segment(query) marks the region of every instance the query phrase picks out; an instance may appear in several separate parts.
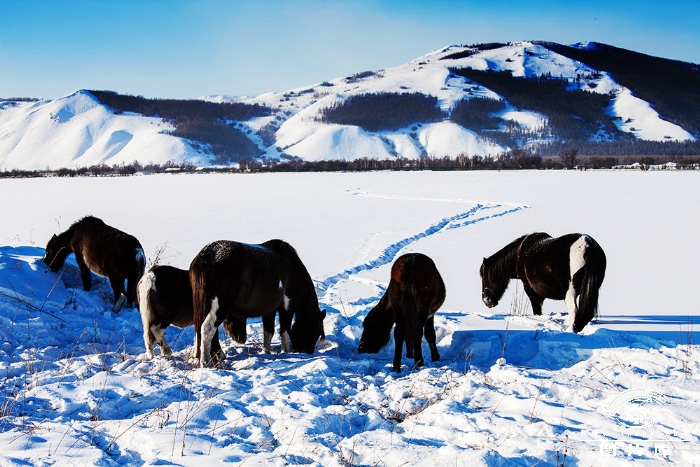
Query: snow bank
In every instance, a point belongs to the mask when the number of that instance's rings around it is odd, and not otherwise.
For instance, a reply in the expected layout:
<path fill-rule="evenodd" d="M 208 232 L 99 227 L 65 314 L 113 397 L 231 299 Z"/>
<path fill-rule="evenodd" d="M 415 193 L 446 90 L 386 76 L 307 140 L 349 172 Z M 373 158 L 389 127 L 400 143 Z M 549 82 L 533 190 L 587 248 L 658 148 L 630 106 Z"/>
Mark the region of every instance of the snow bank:
<path fill-rule="evenodd" d="M 146 177 L 7 180 L 0 184 L 0 197 L 16 201 L 0 204 L 0 310 L 0 465 L 200 465 L 204 462 L 255 465 L 477 465 L 657 465 L 693 465 L 699 450 L 700 365 L 692 330 L 700 324 L 695 303 L 698 216 L 686 207 L 698 204 L 697 173 L 673 172 L 509 172 L 216 175 L 167 175 Z M 277 236 L 293 244 L 315 280 L 322 307 L 328 311 L 325 328 L 328 339 L 312 354 L 263 354 L 261 321 L 250 320 L 246 345 L 223 341 L 227 359 L 219 369 L 194 369 L 187 363 L 194 332 L 170 327 L 165 334 L 176 355 L 144 362 L 141 322 L 137 309 L 111 312 L 111 289 L 104 279 L 93 277 L 93 291 L 82 291 L 74 262 L 57 274 L 44 271 L 42 244 L 77 218 L 90 213 L 138 237 L 152 261 L 159 249 L 161 263 L 184 267 L 204 244 L 221 237 L 257 243 Z M 576 335 L 565 332 L 566 308 L 563 302 L 546 301 L 543 317 L 533 317 L 523 302 L 522 289 L 513 283 L 499 306 L 489 311 L 480 301 L 479 261 L 517 236 L 536 229 L 558 234 L 581 230 L 594 236 L 606 251 L 609 267 L 601 292 L 601 318 Z M 432 256 L 447 285 L 447 300 L 434 320 L 441 360 L 412 371 L 406 358 L 401 373 L 392 373 L 393 343 L 374 356 L 355 353 L 365 314 L 383 294 L 394 258 L 412 250 Z M 157 193 L 166 202 L 149 203 L 142 193 Z"/>

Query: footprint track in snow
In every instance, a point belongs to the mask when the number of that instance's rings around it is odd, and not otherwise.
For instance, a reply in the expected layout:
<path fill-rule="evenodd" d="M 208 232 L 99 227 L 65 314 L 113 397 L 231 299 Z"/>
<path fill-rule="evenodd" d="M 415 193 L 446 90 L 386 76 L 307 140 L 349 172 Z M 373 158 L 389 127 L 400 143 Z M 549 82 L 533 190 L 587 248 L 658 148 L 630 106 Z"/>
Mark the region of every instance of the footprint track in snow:
<path fill-rule="evenodd" d="M 316 282 L 317 291 L 322 300 L 329 298 L 332 290 L 340 282 L 344 280 L 351 280 L 355 276 L 363 272 L 373 270 L 393 262 L 401 251 L 407 246 L 420 240 L 448 230 L 463 228 L 477 223 L 511 214 L 529 208 L 529 206 L 523 204 L 503 203 L 457 199 L 435 199 L 374 194 L 362 191 L 358 189 L 348 190 L 349 194 L 356 196 L 365 196 L 389 199 L 435 201 L 476 204 L 470 209 L 442 219 L 432 224 L 423 231 L 390 244 L 382 250 L 376 258 L 355 266 Z M 384 285 L 376 284 L 380 291 L 379 295 L 360 299 L 357 304 L 371 304 L 380 298 L 384 291 Z"/>

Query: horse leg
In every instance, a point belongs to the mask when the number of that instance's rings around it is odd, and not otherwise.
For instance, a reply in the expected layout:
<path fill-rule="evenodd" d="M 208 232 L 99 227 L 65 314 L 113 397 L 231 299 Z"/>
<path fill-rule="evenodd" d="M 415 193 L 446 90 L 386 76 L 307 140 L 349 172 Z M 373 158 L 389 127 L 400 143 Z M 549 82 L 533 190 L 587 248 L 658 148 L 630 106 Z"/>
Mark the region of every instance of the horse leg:
<path fill-rule="evenodd" d="M 282 308 L 279 311 L 280 330 L 281 346 L 281 350 L 286 353 L 290 353 L 292 349 L 290 338 L 290 332 L 292 321 L 293 313 Z"/>
<path fill-rule="evenodd" d="M 406 345 L 413 347 L 414 368 L 416 368 L 424 366 L 424 360 L 422 354 L 422 346 L 423 330 L 418 321 L 418 316 L 416 316 L 411 318 L 411 324 L 407 328 L 405 333 L 406 335 Z"/>
<path fill-rule="evenodd" d="M 108 279 L 111 287 L 113 291 L 114 299 L 114 304 L 111 311 L 116 312 L 120 311 L 123 304 L 126 299 L 126 297 L 123 285 L 124 280 L 119 278 L 118 276 L 109 276 Z"/>
<path fill-rule="evenodd" d="M 212 338 L 211 343 L 212 364 L 215 368 L 223 359 L 224 355 L 221 347 L 219 337 L 218 326 L 214 335 Z"/>
<path fill-rule="evenodd" d="M 405 335 L 404 334 L 404 323 L 400 319 L 396 324 L 394 329 L 395 351 L 394 359 L 393 364 L 393 371 L 400 372 L 401 366 L 402 353 Z"/>
<path fill-rule="evenodd" d="M 91 287 L 91 273 L 82 256 L 78 253 L 75 254 L 76 262 L 80 271 L 83 287 L 85 291 L 90 291 Z"/>
<path fill-rule="evenodd" d="M 270 354 L 271 352 L 271 342 L 274 334 L 275 312 L 266 315 L 262 317 L 263 326 L 264 334 L 264 338 L 263 349 L 265 353 Z"/>
<path fill-rule="evenodd" d="M 577 296 L 577 292 L 575 288 L 573 280 L 569 282 L 569 287 L 566 294 L 565 299 L 569 315 L 568 318 L 568 328 L 573 332 L 573 327 L 578 309 L 576 301 Z"/>
<path fill-rule="evenodd" d="M 155 338 L 151 332 L 146 322 L 144 322 L 144 342 L 146 351 L 145 356 L 145 360 L 152 360 L 154 357 L 154 346 Z"/>
<path fill-rule="evenodd" d="M 218 326 L 223 319 L 219 319 L 216 314 L 219 310 L 219 298 L 215 296 L 211 302 L 211 306 L 201 327 L 201 336 L 197 336 L 195 342 L 199 339 L 199 344 L 201 349 L 199 357 L 200 357 L 200 367 L 205 367 L 211 365 L 212 361 L 211 351 L 211 347 L 213 339 L 218 332 Z"/>
<path fill-rule="evenodd" d="M 534 315 L 538 316 L 542 315 L 542 306 L 545 298 L 540 297 L 532 288 L 528 286 L 523 282 L 524 290 L 529 299 L 530 300 Z"/>
<path fill-rule="evenodd" d="M 161 354 L 165 356 L 172 356 L 172 351 L 168 345 L 164 337 L 165 329 L 157 325 L 150 326 L 150 332 L 152 337 L 159 346 L 161 350 Z M 153 344 L 151 341 L 151 353 L 153 349 Z"/>
<path fill-rule="evenodd" d="M 436 334 L 434 326 L 434 317 L 430 317 L 426 322 L 424 329 L 424 333 L 425 337 L 430 349 L 431 355 L 431 361 L 435 362 L 440 360 L 440 356 L 436 344 Z"/>

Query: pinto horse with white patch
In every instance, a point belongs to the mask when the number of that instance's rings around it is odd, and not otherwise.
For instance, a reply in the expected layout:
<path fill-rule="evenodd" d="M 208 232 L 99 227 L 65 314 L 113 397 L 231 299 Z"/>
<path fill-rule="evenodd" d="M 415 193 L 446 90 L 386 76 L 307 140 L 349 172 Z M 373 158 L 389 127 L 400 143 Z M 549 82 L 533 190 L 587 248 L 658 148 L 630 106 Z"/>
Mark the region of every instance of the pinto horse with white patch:
<path fill-rule="evenodd" d="M 283 352 L 300 351 L 312 354 L 319 338 L 324 338 L 323 321 L 327 313 L 320 310 L 314 284 L 306 268 L 292 246 L 281 240 L 273 240 L 257 245 L 221 240 L 206 245 L 191 262 L 189 273 L 193 294 L 196 357 L 202 368 L 211 364 L 211 340 L 219 325 L 226 319 L 236 319 L 243 320 L 254 317 L 262 317 L 264 333 L 264 350 L 269 353 L 274 329 L 275 313 L 279 312 L 280 332 Z"/>
<path fill-rule="evenodd" d="M 144 332 L 144 342 L 146 350 L 145 359 L 150 361 L 154 356 L 154 343 L 159 344 L 161 355 L 170 356 L 172 352 L 165 339 L 165 329 L 171 325 L 181 328 L 193 325 L 193 298 L 189 275 L 189 271 L 166 265 L 156 265 L 147 272 L 139 281 L 137 291 Z M 242 344 L 246 342 L 246 321 L 240 319 L 226 320 L 222 323 L 224 328 L 235 342 Z M 212 358 L 215 366 L 222 357 L 218 328 L 211 341 Z"/>
<path fill-rule="evenodd" d="M 141 245 L 135 237 L 106 224 L 102 220 L 92 216 L 86 216 L 70 226 L 65 232 L 52 236 L 46 247 L 44 262 L 53 272 L 57 272 L 63 265 L 68 254 L 74 253 L 81 275 L 84 291 L 91 290 L 91 271 L 100 276 L 108 278 L 114 294 L 115 303 L 112 309 L 116 312 L 120 309 L 125 299 L 130 307 L 135 303 L 137 283 L 144 273 L 146 264 L 146 258 Z"/>
<path fill-rule="evenodd" d="M 574 233 L 555 238 L 545 233 L 540 232 L 522 236 L 515 240 L 490 257 L 484 258 L 480 270 L 482 281 L 482 300 L 488 308 L 495 307 L 503 295 L 511 279 L 521 279 L 524 290 L 531 302 L 534 315 L 541 315 L 543 299 L 565 300 L 569 313 L 569 328 L 576 333 L 580 332 L 597 314 L 599 291 L 604 279 L 606 266 L 606 257 L 604 251 L 594 239 L 586 234 Z"/>
<path fill-rule="evenodd" d="M 421 347 L 423 332 L 430 349 L 432 361 L 439 361 L 440 357 L 436 344 L 436 333 L 434 327 L 434 315 L 444 301 L 446 293 L 445 285 L 432 259 L 420 253 L 409 253 L 398 258 L 392 266 L 389 286 L 377 305 L 369 311 L 363 323 L 363 331 L 358 348 L 358 353 L 377 353 L 389 340 L 392 328 L 396 325 L 394 332 L 395 350 L 393 365 L 393 371 L 400 372 L 403 346 L 405 340 L 407 357 L 414 359 L 414 367 L 420 367 L 424 365 Z"/>

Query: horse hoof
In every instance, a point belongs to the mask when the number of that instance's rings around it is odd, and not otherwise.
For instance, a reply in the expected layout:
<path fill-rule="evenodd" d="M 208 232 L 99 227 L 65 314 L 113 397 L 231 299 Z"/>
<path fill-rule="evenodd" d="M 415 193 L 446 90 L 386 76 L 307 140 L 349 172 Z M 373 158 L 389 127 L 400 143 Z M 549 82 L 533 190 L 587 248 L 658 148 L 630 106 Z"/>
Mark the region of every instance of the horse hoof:
<path fill-rule="evenodd" d="M 153 359 L 153 355 L 151 354 L 145 353 L 143 354 L 142 354 L 137 357 L 137 361 L 143 362 L 150 361 Z"/>
<path fill-rule="evenodd" d="M 112 311 L 116 313 L 119 312 L 126 298 L 125 296 L 121 295 L 117 301 L 114 304 L 112 308 Z"/>

